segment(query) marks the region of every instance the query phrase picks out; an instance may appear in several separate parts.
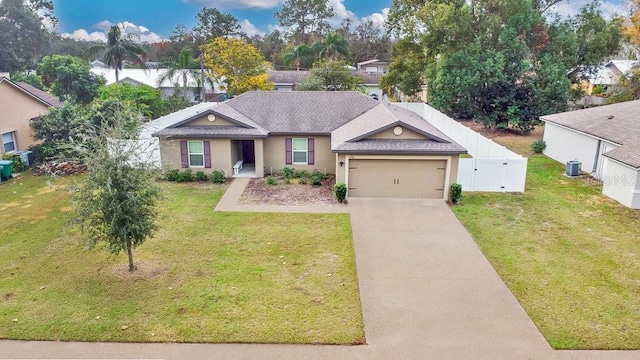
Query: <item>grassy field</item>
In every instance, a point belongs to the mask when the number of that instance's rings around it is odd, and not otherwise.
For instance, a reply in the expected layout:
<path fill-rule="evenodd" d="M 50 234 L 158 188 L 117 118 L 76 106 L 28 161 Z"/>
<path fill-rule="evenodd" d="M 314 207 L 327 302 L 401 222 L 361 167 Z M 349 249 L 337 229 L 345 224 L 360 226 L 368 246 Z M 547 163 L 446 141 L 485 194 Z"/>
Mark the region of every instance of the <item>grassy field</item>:
<path fill-rule="evenodd" d="M 77 230 L 69 222 L 72 213 L 65 187 L 70 180 L 25 176 L 0 185 L 0 338 L 13 339 L 148 342 L 212 342 L 357 344 L 365 342 L 349 220 L 345 214 L 291 214 L 213 213 L 213 208 L 224 192 L 223 188 L 212 185 L 162 184 L 166 189 L 162 203 L 159 233 L 133 252 L 139 269 L 131 275 L 126 269 L 126 255 L 112 256 L 104 249 L 85 251 Z"/>
<path fill-rule="evenodd" d="M 485 255 L 552 346 L 557 349 L 640 349 L 640 219 L 640 211 L 626 208 L 601 194 L 601 185 L 587 178 L 569 179 L 563 176 L 564 166 L 542 155 L 532 155 L 527 146 L 542 133 L 538 132 L 531 137 L 497 136 L 493 140 L 529 157 L 526 192 L 522 194 L 463 193 L 462 206 L 455 206 L 453 210 L 473 236 Z"/>

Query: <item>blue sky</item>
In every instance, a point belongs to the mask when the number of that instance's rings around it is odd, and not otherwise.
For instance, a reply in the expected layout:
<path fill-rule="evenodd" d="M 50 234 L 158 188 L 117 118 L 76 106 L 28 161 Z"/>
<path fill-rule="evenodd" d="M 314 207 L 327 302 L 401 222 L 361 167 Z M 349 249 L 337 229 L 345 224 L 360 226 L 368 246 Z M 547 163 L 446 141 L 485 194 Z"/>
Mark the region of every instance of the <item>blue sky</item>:
<path fill-rule="evenodd" d="M 153 41 L 167 36 L 178 22 L 190 29 L 195 25 L 195 17 L 202 7 L 215 7 L 225 13 L 230 13 L 238 19 L 244 31 L 251 35 L 256 33 L 263 34 L 269 32 L 279 25 L 272 14 L 281 8 L 283 0 L 53 0 L 56 14 L 60 21 L 58 31 L 78 38 L 99 40 L 104 38 L 106 29 L 113 23 L 123 23 L 126 32 L 139 34 L 142 40 Z M 340 20 L 349 17 L 357 23 L 369 18 L 382 25 L 393 0 L 329 0 L 336 13 L 336 17 L 331 21 L 335 24 L 339 24 Z"/>

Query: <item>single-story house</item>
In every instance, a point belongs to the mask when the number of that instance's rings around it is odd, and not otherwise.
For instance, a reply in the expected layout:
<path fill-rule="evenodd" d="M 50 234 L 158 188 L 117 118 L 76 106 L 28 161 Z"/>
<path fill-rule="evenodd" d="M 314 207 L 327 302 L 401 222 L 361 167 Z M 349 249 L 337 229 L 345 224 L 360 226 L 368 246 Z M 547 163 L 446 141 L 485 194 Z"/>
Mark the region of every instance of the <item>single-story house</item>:
<path fill-rule="evenodd" d="M 336 175 L 336 181 L 348 184 L 348 197 L 448 198 L 448 188 L 457 178 L 458 157 L 467 151 L 415 113 L 377 101 L 359 92 L 254 91 L 245 93 L 223 103 L 215 104 L 153 133 L 159 138 L 162 165 L 166 168 L 188 168 L 195 171 L 222 170 L 227 174 L 251 172 L 251 176 L 262 177 L 273 172 L 281 172 L 284 167 Z"/>
<path fill-rule="evenodd" d="M 310 71 L 302 71 L 280 70 L 269 70 L 268 73 L 268 78 L 269 82 L 274 83 L 274 91 L 294 91 L 296 86 L 298 85 L 305 79 L 310 75 Z"/>
<path fill-rule="evenodd" d="M 50 107 L 57 107 L 61 106 L 61 102 L 55 97 L 28 84 L 23 82 L 14 82 L 5 77 L 0 77 L 0 135 L 2 139 L 2 145 L 0 148 L 0 159 L 6 152 L 20 151 L 24 151 L 35 142 L 33 138 L 33 130 L 30 125 L 31 121 L 38 118 L 39 116 L 48 114 Z"/>
<path fill-rule="evenodd" d="M 128 69 L 126 68 L 118 71 L 118 81 L 120 84 L 127 83 L 136 86 L 143 84 L 159 90 L 163 99 L 169 98 L 177 92 L 181 95 L 183 82 L 182 77 L 176 74 L 173 79 L 166 79 L 160 83 L 157 82 L 167 71 L 167 69 Z M 189 74 L 187 77 L 187 86 L 186 95 L 190 103 L 201 102 L 201 79 Z M 106 67 L 92 67 L 91 72 L 106 79 L 106 85 L 111 85 L 116 83 L 115 74 L 115 69 Z M 208 81 L 205 81 L 205 96 L 207 99 L 226 93 L 220 88 L 221 84 L 216 83 L 212 84 Z"/>
<path fill-rule="evenodd" d="M 632 101 L 555 114 L 541 117 L 545 124 L 544 140 L 546 144 L 545 155 L 563 163 L 572 160 L 579 160 L 582 164 L 582 170 L 603 182 L 603 193 L 630 208 L 640 208 L 640 120 L 640 100 Z"/>

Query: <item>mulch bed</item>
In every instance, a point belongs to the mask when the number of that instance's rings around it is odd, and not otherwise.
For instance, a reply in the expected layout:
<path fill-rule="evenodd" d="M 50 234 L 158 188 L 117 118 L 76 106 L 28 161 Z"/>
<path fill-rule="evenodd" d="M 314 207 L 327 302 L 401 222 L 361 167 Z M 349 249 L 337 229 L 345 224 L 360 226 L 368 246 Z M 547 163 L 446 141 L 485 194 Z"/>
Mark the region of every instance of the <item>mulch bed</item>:
<path fill-rule="evenodd" d="M 323 180 L 321 186 L 313 186 L 309 184 L 298 184 L 299 179 L 292 179 L 291 183 L 287 184 L 285 178 L 277 178 L 277 185 L 269 185 L 266 178 L 262 179 L 251 179 L 244 192 L 239 199 L 238 204 L 245 205 L 300 205 L 304 206 L 315 205 L 340 205 L 335 197 L 333 189 L 335 182 L 334 176 Z"/>

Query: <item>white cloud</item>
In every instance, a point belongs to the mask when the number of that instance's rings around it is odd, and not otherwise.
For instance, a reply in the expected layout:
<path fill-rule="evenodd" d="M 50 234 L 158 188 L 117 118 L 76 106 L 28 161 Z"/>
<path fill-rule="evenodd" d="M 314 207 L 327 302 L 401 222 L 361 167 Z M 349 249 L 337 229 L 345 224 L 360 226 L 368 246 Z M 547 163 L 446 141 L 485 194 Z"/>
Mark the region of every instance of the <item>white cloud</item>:
<path fill-rule="evenodd" d="M 137 42 L 157 43 L 163 40 L 161 36 L 151 31 L 146 27 L 126 21 L 118 24 L 122 30 L 123 34 L 127 35 L 131 35 L 134 41 Z M 80 40 L 91 41 L 101 41 L 106 42 L 107 38 L 107 33 L 110 27 L 116 23 L 104 20 L 93 25 L 92 27 L 99 30 L 90 33 L 84 29 L 78 29 L 70 33 L 63 33 L 62 36 Z"/>
<path fill-rule="evenodd" d="M 283 3 L 283 0 L 184 0 L 182 1 L 197 7 L 205 7 L 223 9 L 270 9 L 278 7 Z"/>
<path fill-rule="evenodd" d="M 565 18 L 579 14 L 581 8 L 591 2 L 591 0 L 573 0 L 571 1 L 563 1 L 555 5 L 548 10 L 549 14 L 555 13 L 559 14 L 563 18 Z M 622 2 L 616 1 L 602 1 L 600 7 L 604 17 L 609 19 L 616 15 L 626 15 L 629 11 Z"/>
<path fill-rule="evenodd" d="M 259 29 L 247 19 L 245 19 L 240 22 L 240 27 L 241 31 L 245 33 L 249 36 L 258 35 L 264 36 L 266 32 Z"/>
<path fill-rule="evenodd" d="M 369 20 L 371 20 L 375 25 L 379 26 L 384 29 L 385 23 L 388 17 L 390 8 L 383 8 L 381 12 L 379 13 L 374 13 L 370 15 L 366 16 L 361 19 L 362 22 Z"/>
<path fill-rule="evenodd" d="M 79 40 L 90 41 L 99 41 L 106 42 L 107 38 L 106 33 L 102 32 L 93 32 L 89 33 L 84 29 L 78 29 L 70 33 L 63 33 L 62 36 Z"/>

